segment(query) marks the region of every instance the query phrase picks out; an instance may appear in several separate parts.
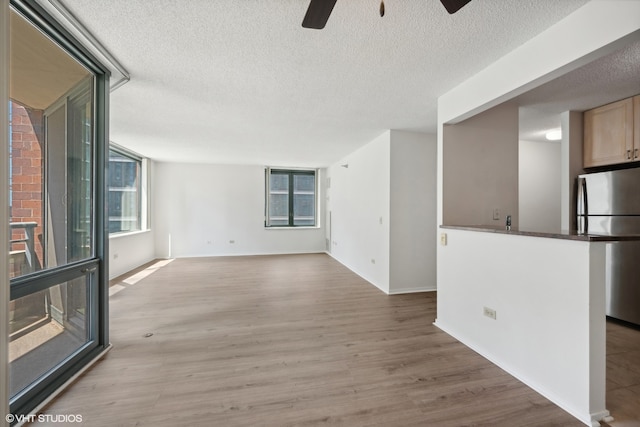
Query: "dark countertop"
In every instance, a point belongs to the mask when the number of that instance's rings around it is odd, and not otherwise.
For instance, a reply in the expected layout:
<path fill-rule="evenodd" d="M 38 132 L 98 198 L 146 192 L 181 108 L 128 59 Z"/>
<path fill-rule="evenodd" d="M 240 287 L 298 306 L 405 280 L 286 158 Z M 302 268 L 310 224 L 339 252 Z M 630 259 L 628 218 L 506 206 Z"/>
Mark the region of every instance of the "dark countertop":
<path fill-rule="evenodd" d="M 505 226 L 479 225 L 441 225 L 440 228 L 447 229 L 453 229 L 471 231 L 496 233 L 535 237 L 563 239 L 581 241 L 605 242 L 628 241 L 640 241 L 640 235 L 610 235 L 588 234 L 583 234 L 576 231 L 541 231 L 521 229 L 517 227 L 513 227 L 508 231 Z"/>

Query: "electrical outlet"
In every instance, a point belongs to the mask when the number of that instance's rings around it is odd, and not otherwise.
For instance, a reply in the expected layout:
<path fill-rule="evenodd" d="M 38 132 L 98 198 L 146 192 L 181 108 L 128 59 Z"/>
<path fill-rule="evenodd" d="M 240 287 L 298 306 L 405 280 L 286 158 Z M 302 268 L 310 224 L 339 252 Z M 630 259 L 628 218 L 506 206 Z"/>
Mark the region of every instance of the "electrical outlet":
<path fill-rule="evenodd" d="M 440 238 L 440 242 L 442 246 L 446 246 L 447 244 L 447 234 L 445 233 L 441 233 Z"/>
<path fill-rule="evenodd" d="M 491 318 L 495 320 L 496 320 L 496 311 L 487 307 L 485 307 L 484 306 L 483 311 L 484 316 Z"/>
<path fill-rule="evenodd" d="M 494 208 L 493 213 L 493 220 L 500 220 L 500 212 L 499 208 Z"/>

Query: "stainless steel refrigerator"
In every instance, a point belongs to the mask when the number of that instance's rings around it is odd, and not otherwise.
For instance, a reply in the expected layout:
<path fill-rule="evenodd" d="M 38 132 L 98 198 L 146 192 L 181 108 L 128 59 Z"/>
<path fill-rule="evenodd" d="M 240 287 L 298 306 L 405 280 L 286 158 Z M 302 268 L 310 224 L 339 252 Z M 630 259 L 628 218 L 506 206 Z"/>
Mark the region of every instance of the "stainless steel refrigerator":
<path fill-rule="evenodd" d="M 577 180 L 577 223 L 578 231 L 590 234 L 622 236 L 640 236 L 640 168 L 619 170 L 580 175 Z M 640 241 L 620 241 L 607 243 L 606 268 L 606 314 L 611 317 L 640 325 Z"/>

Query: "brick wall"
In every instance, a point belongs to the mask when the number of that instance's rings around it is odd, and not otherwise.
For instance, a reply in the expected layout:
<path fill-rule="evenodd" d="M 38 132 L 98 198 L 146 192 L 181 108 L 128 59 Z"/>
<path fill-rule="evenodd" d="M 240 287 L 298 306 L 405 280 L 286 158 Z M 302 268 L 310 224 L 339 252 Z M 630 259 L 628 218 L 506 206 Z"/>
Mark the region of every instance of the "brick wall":
<path fill-rule="evenodd" d="M 35 248 L 40 266 L 42 266 L 43 252 L 41 241 L 43 230 L 43 152 L 44 142 L 43 111 L 26 108 L 11 101 L 11 205 L 10 222 L 38 222 L 34 232 L 35 240 Z M 24 239 L 25 234 L 23 229 L 13 229 L 11 239 Z M 11 251 L 24 249 L 24 244 L 12 244 Z"/>

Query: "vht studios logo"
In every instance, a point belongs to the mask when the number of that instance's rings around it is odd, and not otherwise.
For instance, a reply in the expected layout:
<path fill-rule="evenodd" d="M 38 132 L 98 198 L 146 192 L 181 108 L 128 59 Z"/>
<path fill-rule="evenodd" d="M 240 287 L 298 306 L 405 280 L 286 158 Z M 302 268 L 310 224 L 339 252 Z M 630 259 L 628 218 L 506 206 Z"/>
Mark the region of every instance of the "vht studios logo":
<path fill-rule="evenodd" d="M 76 414 L 30 414 L 26 415 L 22 414 L 16 415 L 11 414 L 7 414 L 5 418 L 7 422 L 12 423 L 16 422 L 21 423 L 45 422 L 54 423 L 82 423 L 82 415 Z"/>

